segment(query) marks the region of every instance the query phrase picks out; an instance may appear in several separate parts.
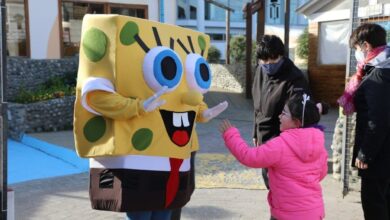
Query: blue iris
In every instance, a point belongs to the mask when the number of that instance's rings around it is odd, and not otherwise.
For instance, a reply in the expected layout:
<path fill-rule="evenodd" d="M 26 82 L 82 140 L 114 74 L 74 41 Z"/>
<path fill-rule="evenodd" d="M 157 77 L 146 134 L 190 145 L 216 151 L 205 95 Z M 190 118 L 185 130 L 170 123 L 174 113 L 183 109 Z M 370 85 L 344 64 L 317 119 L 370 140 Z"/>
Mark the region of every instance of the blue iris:
<path fill-rule="evenodd" d="M 206 60 L 202 57 L 201 57 L 196 61 L 195 68 L 195 73 L 194 73 L 196 81 L 200 88 L 206 89 L 210 88 L 211 84 L 211 72 L 208 64 Z"/>
<path fill-rule="evenodd" d="M 178 57 L 173 51 L 169 50 L 164 50 L 159 53 L 156 56 L 154 60 L 153 66 L 153 70 L 155 78 L 160 85 L 164 86 L 168 86 L 168 88 L 172 88 L 176 86 L 180 81 L 182 73 L 182 65 L 179 58 Z"/>

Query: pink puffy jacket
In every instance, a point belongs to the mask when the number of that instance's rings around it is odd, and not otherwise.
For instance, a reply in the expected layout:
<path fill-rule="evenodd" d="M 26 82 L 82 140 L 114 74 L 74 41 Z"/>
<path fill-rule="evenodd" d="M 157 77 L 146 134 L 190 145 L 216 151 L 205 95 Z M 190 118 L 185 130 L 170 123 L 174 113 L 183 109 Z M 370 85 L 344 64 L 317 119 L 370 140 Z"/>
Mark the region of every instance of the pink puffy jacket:
<path fill-rule="evenodd" d="M 269 168 L 268 172 L 270 187 L 268 198 L 272 216 L 279 220 L 312 220 L 324 218 L 324 206 L 320 181 L 327 175 L 327 153 L 324 144 L 324 135 L 322 131 L 316 128 L 302 128 L 290 129 L 283 132 L 279 136 L 272 139 L 258 147 L 251 147 L 247 145 L 240 135 L 238 129 L 233 127 L 227 130 L 223 135 L 226 145 L 232 154 L 243 164 L 249 167 L 256 168 Z"/>

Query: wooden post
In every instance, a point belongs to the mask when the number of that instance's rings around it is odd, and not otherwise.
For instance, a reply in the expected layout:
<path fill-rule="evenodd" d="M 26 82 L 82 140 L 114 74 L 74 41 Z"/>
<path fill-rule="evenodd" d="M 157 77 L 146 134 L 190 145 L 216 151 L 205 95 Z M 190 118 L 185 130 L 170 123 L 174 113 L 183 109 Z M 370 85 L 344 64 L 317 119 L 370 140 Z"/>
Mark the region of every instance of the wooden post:
<path fill-rule="evenodd" d="M 246 98 L 252 98 L 251 90 L 252 84 L 252 70 L 251 59 L 252 39 L 252 21 L 251 4 L 247 2 L 246 9 L 246 83 L 245 88 L 246 86 Z"/>
<path fill-rule="evenodd" d="M 263 36 L 265 32 L 265 8 L 263 3 L 261 8 L 260 6 L 257 12 L 257 33 L 256 38 L 257 42 L 261 42 L 260 41 Z"/>

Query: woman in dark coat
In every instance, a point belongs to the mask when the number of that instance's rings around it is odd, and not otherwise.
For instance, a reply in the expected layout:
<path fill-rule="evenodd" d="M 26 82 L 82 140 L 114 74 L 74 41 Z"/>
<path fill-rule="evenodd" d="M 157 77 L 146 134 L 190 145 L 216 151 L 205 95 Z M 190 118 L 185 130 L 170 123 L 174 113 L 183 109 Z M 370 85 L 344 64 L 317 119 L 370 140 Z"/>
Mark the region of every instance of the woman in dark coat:
<path fill-rule="evenodd" d="M 356 74 L 352 78 L 347 86 L 345 91 L 339 102 L 344 109 L 345 114 L 349 114 L 356 111 L 356 133 L 352 164 L 359 169 L 359 176 L 361 176 L 361 197 L 364 214 L 366 220 L 390 220 L 390 49 L 386 44 L 386 32 L 380 25 L 367 23 L 360 26 L 353 32 L 350 38 L 350 46 L 356 49 L 356 56 L 358 63 L 358 69 Z"/>

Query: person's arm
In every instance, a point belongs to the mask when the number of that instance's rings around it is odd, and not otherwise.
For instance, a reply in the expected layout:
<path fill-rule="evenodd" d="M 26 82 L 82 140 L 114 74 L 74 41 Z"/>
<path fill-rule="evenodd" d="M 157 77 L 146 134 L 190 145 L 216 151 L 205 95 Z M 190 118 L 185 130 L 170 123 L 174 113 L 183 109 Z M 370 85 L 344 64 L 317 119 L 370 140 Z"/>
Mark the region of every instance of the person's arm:
<path fill-rule="evenodd" d="M 226 145 L 229 150 L 238 161 L 244 165 L 250 167 L 255 168 L 259 168 L 270 167 L 277 164 L 281 158 L 282 152 L 282 147 L 283 143 L 279 137 L 273 139 L 264 144 L 259 147 L 254 148 L 249 146 L 242 138 L 237 128 L 232 127 L 223 132 L 223 137 Z"/>
<path fill-rule="evenodd" d="M 364 163 L 369 165 L 370 162 L 374 161 L 378 154 L 384 146 L 384 142 L 387 137 L 387 133 L 389 124 L 388 114 L 390 103 L 388 96 L 389 92 L 388 84 L 383 82 L 383 80 L 380 75 L 380 70 L 374 70 L 369 77 L 364 83 L 363 87 L 364 91 L 364 98 L 367 104 L 368 111 L 367 116 L 368 118 L 367 123 L 367 127 L 359 153 L 357 159 Z"/>

